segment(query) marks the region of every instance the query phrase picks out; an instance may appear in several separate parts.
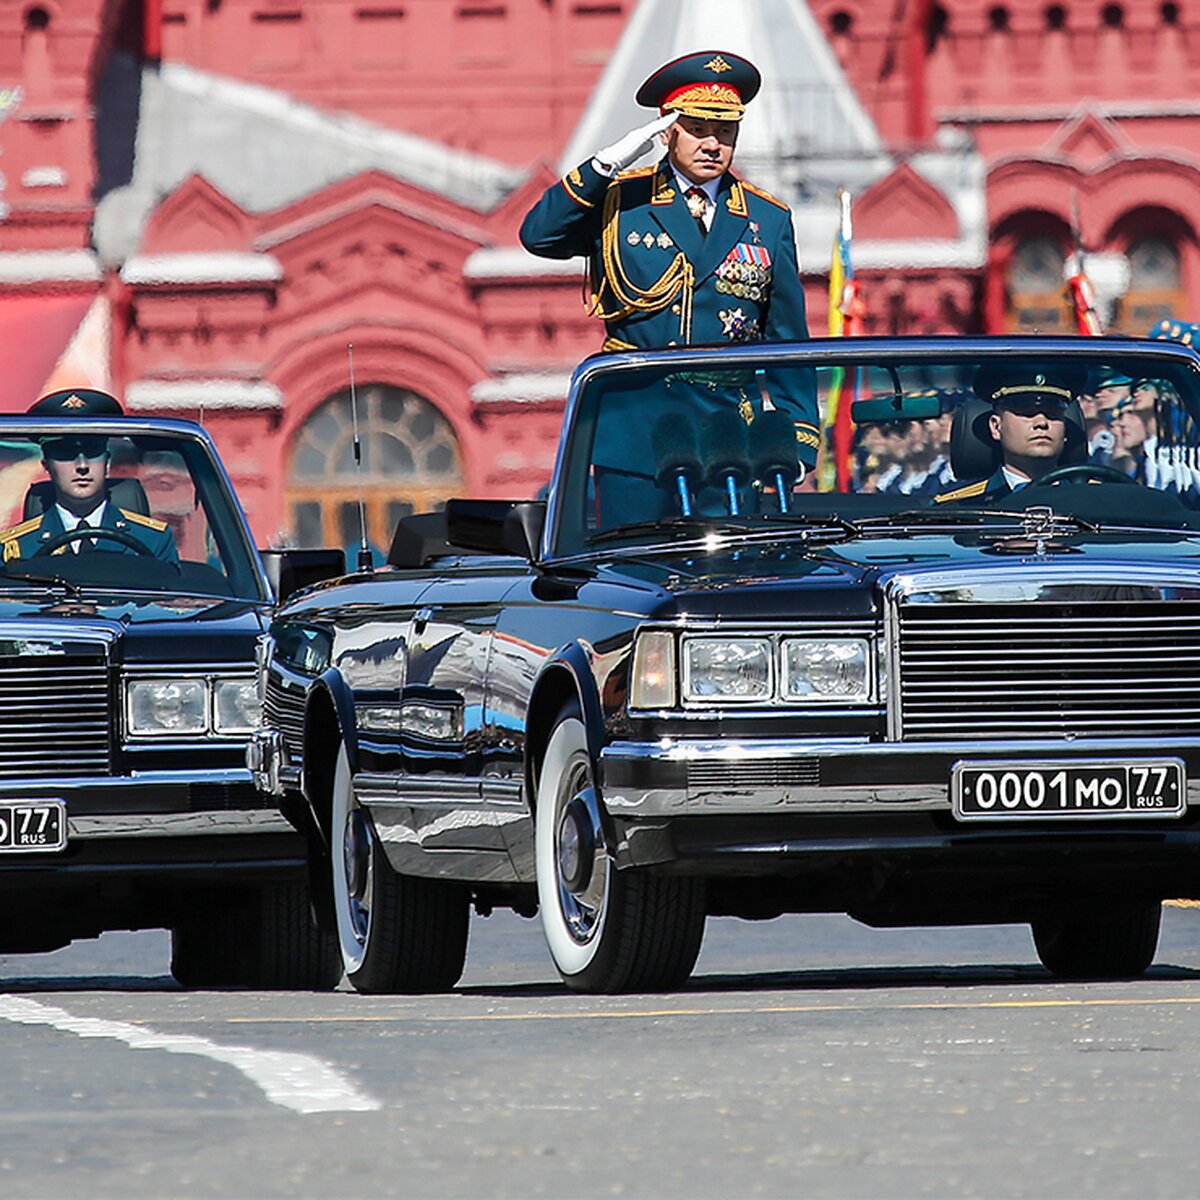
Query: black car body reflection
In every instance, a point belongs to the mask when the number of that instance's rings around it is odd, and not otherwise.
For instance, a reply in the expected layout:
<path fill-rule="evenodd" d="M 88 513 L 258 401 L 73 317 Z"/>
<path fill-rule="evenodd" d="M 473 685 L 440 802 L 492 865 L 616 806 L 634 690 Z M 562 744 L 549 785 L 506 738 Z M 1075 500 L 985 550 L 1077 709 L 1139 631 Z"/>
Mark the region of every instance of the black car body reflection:
<path fill-rule="evenodd" d="M 1200 491 L 1200 359 L 1182 346 L 1075 339 L 860 339 L 597 357 L 576 372 L 549 502 L 450 502 L 447 546 L 402 527 L 387 568 L 323 583 L 279 610 L 264 674 L 265 724 L 251 751 L 256 771 L 309 842 L 310 865 L 353 983 L 365 992 L 450 987 L 462 969 L 468 905 L 539 909 L 552 954 L 565 982 L 581 991 L 675 987 L 693 967 L 707 913 L 763 918 L 786 912 L 843 911 L 873 925 L 1030 922 L 1044 964 L 1064 976 L 1138 974 L 1153 958 L 1162 898 L 1200 895 Z M 938 497 L 995 468 L 970 386 L 985 366 L 1067 361 L 1081 381 L 1100 365 L 1159 380 L 1154 488 L 1137 481 L 1131 463 L 1068 460 L 1040 483 L 946 503 Z M 814 492 L 766 418 L 774 379 L 857 400 L 858 492 Z M 866 467 L 874 425 L 895 442 L 921 420 L 942 431 L 945 461 L 901 462 L 891 476 L 920 482 L 889 492 Z M 724 405 L 759 435 L 710 419 Z"/>

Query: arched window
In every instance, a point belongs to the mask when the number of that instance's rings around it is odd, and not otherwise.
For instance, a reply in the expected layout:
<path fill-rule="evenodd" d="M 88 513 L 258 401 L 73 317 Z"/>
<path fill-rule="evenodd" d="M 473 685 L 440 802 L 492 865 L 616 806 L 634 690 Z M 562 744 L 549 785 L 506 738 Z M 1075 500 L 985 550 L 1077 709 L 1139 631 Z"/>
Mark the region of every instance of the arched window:
<path fill-rule="evenodd" d="M 1064 293 L 1063 269 L 1065 260 L 1062 248 L 1057 240 L 1048 236 L 1027 237 L 1016 245 L 1008 268 L 1009 328 L 1015 332 L 1068 332 L 1072 329 L 1069 306 Z"/>
<path fill-rule="evenodd" d="M 1182 288 L 1180 256 L 1176 245 L 1164 237 L 1152 236 L 1137 239 L 1130 244 L 1127 253 L 1129 265 L 1129 289 L 1121 300 L 1118 313 L 1118 323 L 1122 332 L 1134 335 L 1144 335 L 1161 320 L 1182 316 L 1185 312 L 1185 299 Z"/>
<path fill-rule="evenodd" d="M 299 546 L 354 546 L 360 541 L 359 500 L 362 496 L 369 542 L 385 552 L 399 518 L 412 513 L 439 510 L 450 496 L 461 494 L 463 486 L 460 448 L 450 424 L 431 403 L 412 391 L 378 383 L 357 388 L 358 425 L 362 465 L 356 467 L 354 453 L 354 415 L 348 390 L 339 391 L 322 403 L 299 430 L 292 447 L 285 500 L 292 543 Z"/>

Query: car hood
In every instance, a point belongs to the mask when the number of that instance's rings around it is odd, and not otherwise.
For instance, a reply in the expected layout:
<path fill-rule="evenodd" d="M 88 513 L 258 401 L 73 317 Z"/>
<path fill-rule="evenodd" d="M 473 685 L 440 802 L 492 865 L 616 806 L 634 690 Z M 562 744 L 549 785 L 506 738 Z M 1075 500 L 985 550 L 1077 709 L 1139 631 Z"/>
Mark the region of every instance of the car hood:
<path fill-rule="evenodd" d="M 608 579 L 668 592 L 679 612 L 725 618 L 784 619 L 800 615 L 867 616 L 877 611 L 880 594 L 891 586 L 911 591 L 916 579 L 943 576 L 962 587 L 964 581 L 994 580 L 998 583 L 1071 578 L 1111 587 L 1115 581 L 1169 580 L 1174 588 L 1200 588 L 1200 539 L 1173 531 L 1122 531 L 1109 534 L 1072 533 L 1038 541 L 1016 535 L 923 533 L 910 531 L 901 536 L 872 536 L 814 547 L 786 541 L 709 553 L 658 546 L 644 557 L 610 560 L 601 570 Z"/>
<path fill-rule="evenodd" d="M 186 595 L 121 596 L 110 593 L 86 592 L 79 595 L 65 593 L 62 589 L 0 592 L 0 639 L 37 626 L 41 635 L 65 636 L 95 630 L 107 638 L 120 637 L 127 644 L 126 658 L 149 657 L 178 657 L 184 641 L 190 643 L 185 657 L 210 657 L 215 661 L 248 656 L 244 645 L 232 646 L 231 641 L 251 645 L 254 636 L 266 627 L 266 605 L 219 597 Z"/>

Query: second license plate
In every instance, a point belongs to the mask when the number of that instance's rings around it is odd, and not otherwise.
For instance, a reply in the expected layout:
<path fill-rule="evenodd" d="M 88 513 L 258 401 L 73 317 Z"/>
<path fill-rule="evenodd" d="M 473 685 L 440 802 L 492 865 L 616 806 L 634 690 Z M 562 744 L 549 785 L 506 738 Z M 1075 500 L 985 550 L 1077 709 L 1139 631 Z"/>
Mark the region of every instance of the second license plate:
<path fill-rule="evenodd" d="M 12 802 L 0 802 L 0 852 L 58 851 L 66 846 L 67 821 L 65 803 L 59 799 L 31 799 Z"/>
<path fill-rule="evenodd" d="M 1049 819 L 1090 818 L 1176 817 L 1185 811 L 1185 778 L 1182 760 L 1166 760 L 1115 762 L 1076 760 L 1068 762 L 983 762 L 955 763 L 951 771 L 951 795 L 954 814 L 958 819 L 1039 818 Z"/>

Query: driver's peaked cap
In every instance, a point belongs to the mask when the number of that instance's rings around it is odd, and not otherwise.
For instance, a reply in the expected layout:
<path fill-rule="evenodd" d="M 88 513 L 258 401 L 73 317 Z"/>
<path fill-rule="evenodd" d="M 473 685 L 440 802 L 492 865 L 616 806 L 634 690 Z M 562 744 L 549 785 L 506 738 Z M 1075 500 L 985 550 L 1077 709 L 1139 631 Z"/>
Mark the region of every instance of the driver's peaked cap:
<path fill-rule="evenodd" d="M 124 416 L 120 403 L 110 394 L 94 389 L 64 389 L 44 395 L 29 408 L 28 414 L 43 416 Z"/>

